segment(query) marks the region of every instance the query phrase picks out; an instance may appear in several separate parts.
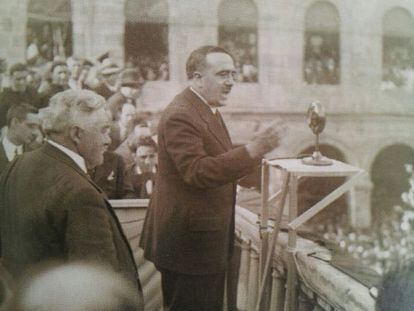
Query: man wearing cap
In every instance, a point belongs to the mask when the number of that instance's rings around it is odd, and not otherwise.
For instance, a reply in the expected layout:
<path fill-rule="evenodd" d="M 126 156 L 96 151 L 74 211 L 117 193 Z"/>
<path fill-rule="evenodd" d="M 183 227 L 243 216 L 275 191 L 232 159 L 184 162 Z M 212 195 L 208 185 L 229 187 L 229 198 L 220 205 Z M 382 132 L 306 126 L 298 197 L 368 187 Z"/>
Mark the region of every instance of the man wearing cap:
<path fill-rule="evenodd" d="M 121 72 L 121 68 L 110 60 L 107 58 L 103 61 L 100 72 L 101 80 L 97 87 L 93 89 L 96 93 L 102 96 L 107 99 L 116 93 L 118 85 L 117 84 L 119 77 L 119 73 Z"/>
<path fill-rule="evenodd" d="M 142 76 L 138 69 L 125 69 L 120 76 L 120 87 L 118 91 L 108 99 L 107 103 L 109 108 L 112 112 L 119 111 L 121 106 L 126 103 L 129 103 L 137 107 L 138 102 L 137 102 L 141 94 L 142 87 L 145 81 Z"/>
<path fill-rule="evenodd" d="M 51 83 L 48 88 L 44 91 L 40 93 L 40 99 L 38 103 L 37 108 L 43 108 L 48 106 L 50 98 L 54 95 L 65 90 L 69 89 L 69 70 L 66 62 L 58 60 L 53 62 L 50 70 L 51 78 Z"/>
<path fill-rule="evenodd" d="M 35 105 L 36 97 L 32 96 L 27 86 L 27 77 L 29 72 L 27 66 L 22 63 L 17 63 L 10 67 L 9 71 L 10 81 L 10 87 L 4 89 L 0 96 L 0 128 L 6 125 L 6 119 L 7 113 L 10 107 L 15 104 L 24 102 L 25 103 Z"/>

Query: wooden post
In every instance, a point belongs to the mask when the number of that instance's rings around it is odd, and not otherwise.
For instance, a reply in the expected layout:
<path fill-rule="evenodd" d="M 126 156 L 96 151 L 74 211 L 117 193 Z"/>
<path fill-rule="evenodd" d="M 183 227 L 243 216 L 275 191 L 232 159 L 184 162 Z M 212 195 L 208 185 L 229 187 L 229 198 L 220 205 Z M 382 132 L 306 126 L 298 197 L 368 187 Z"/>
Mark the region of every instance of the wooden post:
<path fill-rule="evenodd" d="M 252 249 L 251 248 L 250 255 L 250 260 L 249 281 L 249 287 L 248 306 L 247 310 L 254 310 L 255 305 L 257 300 L 258 289 L 259 273 L 259 257 L 256 251 Z"/>
<path fill-rule="evenodd" d="M 285 306 L 284 311 L 297 311 L 297 275 L 294 255 L 295 257 L 297 235 L 295 230 L 289 228 L 288 235 L 288 262 L 287 266 L 288 270 Z M 297 196 L 298 180 L 297 176 L 292 174 L 289 189 L 289 221 L 292 222 L 297 216 Z"/>
<path fill-rule="evenodd" d="M 260 233 L 261 237 L 260 254 L 260 280 L 262 280 L 265 267 L 265 262 L 268 249 L 268 231 L 269 209 L 269 167 L 266 162 L 266 160 L 262 160 L 262 164 L 261 197 L 261 210 Z"/>
<path fill-rule="evenodd" d="M 241 311 L 247 311 L 247 303 L 249 291 L 249 281 L 250 259 L 250 241 L 248 242 L 242 241 L 241 248 L 241 254 L 239 274 L 238 284 L 237 297 L 237 309 Z"/>

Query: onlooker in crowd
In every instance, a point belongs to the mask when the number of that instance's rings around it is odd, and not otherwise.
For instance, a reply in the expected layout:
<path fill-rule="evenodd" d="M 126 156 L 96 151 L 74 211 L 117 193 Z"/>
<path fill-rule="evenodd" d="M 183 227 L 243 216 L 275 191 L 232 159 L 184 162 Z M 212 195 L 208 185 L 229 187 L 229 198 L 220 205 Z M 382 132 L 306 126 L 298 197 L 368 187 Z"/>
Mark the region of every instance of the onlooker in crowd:
<path fill-rule="evenodd" d="M 155 183 L 156 170 L 157 156 L 157 146 L 150 136 L 149 137 L 141 138 L 136 147 L 135 154 L 135 163 L 128 168 L 128 173 L 130 174 L 133 188 L 138 198 L 149 198 L 153 191 Z"/>
<path fill-rule="evenodd" d="M 78 90 L 79 89 L 78 80 L 80 76 L 82 69 L 82 60 L 76 57 L 73 57 L 67 61 L 70 72 L 70 77 L 68 83 L 69 87 L 74 90 Z"/>
<path fill-rule="evenodd" d="M 3 89 L 3 76 L 4 74 L 7 70 L 7 63 L 5 59 L 1 58 L 0 59 L 0 93 Z"/>
<path fill-rule="evenodd" d="M 111 137 L 111 144 L 108 150 L 115 150 L 121 143 L 125 141 L 134 128 L 137 113 L 136 109 L 134 105 L 129 103 L 126 103 L 119 107 L 121 109 L 117 112 L 114 112 L 113 117 L 115 121 L 112 126 L 110 135 Z M 114 118 L 114 114 L 117 116 Z"/>
<path fill-rule="evenodd" d="M 41 75 L 39 71 L 35 69 L 29 69 L 29 71 L 27 77 L 27 87 L 31 95 L 32 96 L 37 97 L 39 88 L 41 84 L 42 80 L 42 79 Z"/>
<path fill-rule="evenodd" d="M 381 284 L 376 302 L 376 311 L 409 311 L 413 310 L 414 302 L 414 262 L 407 262 L 409 263 L 401 264 L 392 270 L 386 273 Z"/>
<path fill-rule="evenodd" d="M 0 145 L 0 173 L 4 170 L 8 163 L 12 161 L 16 157 L 29 149 L 29 145 L 36 139 L 39 126 L 39 122 L 35 117 L 35 108 L 26 104 L 18 104 L 10 107 L 7 114 L 7 131 Z"/>
<path fill-rule="evenodd" d="M 99 75 L 100 75 L 100 81 L 98 85 L 93 89 L 96 93 L 102 96 L 107 99 L 117 92 L 119 85 L 119 73 L 121 72 L 121 68 L 110 60 L 111 59 L 107 58 L 103 60 L 101 68 Z"/>
<path fill-rule="evenodd" d="M 31 93 L 28 91 L 27 84 L 28 69 L 26 65 L 21 63 L 17 63 L 12 66 L 9 70 L 10 86 L 9 88 L 5 88 L 0 95 L 0 128 L 6 125 L 6 120 L 7 112 L 12 105 L 20 103 L 25 103 L 35 105 L 36 98 L 33 98 Z"/>
<path fill-rule="evenodd" d="M 86 59 L 73 58 L 71 63 L 70 70 L 70 78 L 68 84 L 71 89 L 76 90 L 84 89 L 88 89 L 89 87 L 86 83 L 90 69 L 93 67 L 93 63 L 90 61 Z"/>
<path fill-rule="evenodd" d="M 47 142 L 40 148 L 32 152 L 26 153 L 14 160 L 5 170 L 0 181 L 0 216 L 2 260 L 5 267 L 14 277 L 19 277 L 35 264 L 51 260 L 60 260 L 67 261 L 80 260 L 95 261 L 110 265 L 117 272 L 124 276 L 134 285 L 142 309 L 142 292 L 132 251 L 113 210 L 98 186 L 87 176 L 87 171 L 103 163 L 104 154 L 109 144 L 110 116 L 105 107 L 105 99 L 89 90 L 67 90 L 53 96 L 47 109 L 43 111 L 43 129 L 47 137 Z"/>
<path fill-rule="evenodd" d="M 158 162 L 157 179 L 145 220 L 140 245 L 144 248 L 144 257 L 153 262 L 161 272 L 164 307 L 168 310 L 222 310 L 225 279 L 225 275 L 234 247 L 236 181 L 258 166 L 263 155 L 278 146 L 280 137 L 280 126 L 273 124 L 255 135 L 254 139 L 244 146 L 233 148 L 228 132 L 217 108 L 225 105 L 234 83 L 236 71 L 232 56 L 222 48 L 211 46 L 204 46 L 192 52 L 186 64 L 186 71 L 191 85 L 177 96 L 165 110 L 158 126 Z"/>
<path fill-rule="evenodd" d="M 151 131 L 144 119 L 142 122 L 135 125 L 134 130 L 130 134 L 126 140 L 119 145 L 115 150 L 116 153 L 122 156 L 127 166 L 132 165 L 135 161 L 135 152 L 138 144 L 140 140 L 147 137 L 151 137 Z"/>
<path fill-rule="evenodd" d="M 52 96 L 69 88 L 68 82 L 69 80 L 69 71 L 66 62 L 58 60 L 53 62 L 50 69 L 51 81 L 50 85 L 48 86 L 46 90 L 40 93 L 40 98 L 38 106 L 39 109 L 48 106 L 50 100 Z"/>
<path fill-rule="evenodd" d="M 15 301 L 13 310 L 18 311 L 126 311 L 131 311 L 142 310 L 133 287 L 128 281 L 112 271 L 107 266 L 95 265 L 79 262 L 81 263 L 75 263 L 46 268 L 27 278 L 19 287 Z"/>
<path fill-rule="evenodd" d="M 105 192 L 109 199 L 120 199 L 133 198 L 137 196 L 135 196 L 130 177 L 126 169 L 125 162 L 121 156 L 113 152 L 107 151 L 104 155 L 104 160 L 102 164 L 98 166 L 94 169 L 89 172 L 89 174 L 94 182 Z"/>
<path fill-rule="evenodd" d="M 125 69 L 120 76 L 120 89 L 113 95 L 109 98 L 107 102 L 109 107 L 111 111 L 119 111 L 121 106 L 126 103 L 139 107 L 139 103 L 138 101 L 140 97 L 143 84 L 145 82 L 139 70 L 133 69 Z"/>

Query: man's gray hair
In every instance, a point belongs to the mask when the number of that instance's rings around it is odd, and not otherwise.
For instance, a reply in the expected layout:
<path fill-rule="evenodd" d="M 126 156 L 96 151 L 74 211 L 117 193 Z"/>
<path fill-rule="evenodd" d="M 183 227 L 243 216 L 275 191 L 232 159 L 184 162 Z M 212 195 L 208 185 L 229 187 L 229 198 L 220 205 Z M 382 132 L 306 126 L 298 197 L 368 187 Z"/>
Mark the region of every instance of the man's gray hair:
<path fill-rule="evenodd" d="M 94 112 L 105 107 L 105 99 L 92 91 L 86 90 L 66 90 L 55 95 L 50 99 L 49 106 L 46 108 L 41 110 L 42 120 L 42 127 L 45 133 L 45 134 L 54 133 L 63 133 L 73 126 L 82 124 L 81 120 L 90 115 Z"/>

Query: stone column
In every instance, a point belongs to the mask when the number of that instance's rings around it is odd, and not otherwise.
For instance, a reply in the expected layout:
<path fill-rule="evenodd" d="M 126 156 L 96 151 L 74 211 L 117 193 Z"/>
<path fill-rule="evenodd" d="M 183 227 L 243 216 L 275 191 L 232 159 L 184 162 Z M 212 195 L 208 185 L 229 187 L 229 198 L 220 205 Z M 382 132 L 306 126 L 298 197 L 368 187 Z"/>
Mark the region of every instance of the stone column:
<path fill-rule="evenodd" d="M 188 1 L 170 0 L 169 5 L 170 18 L 169 29 L 169 45 L 170 67 L 170 79 L 182 84 L 186 82 L 185 65 L 186 61 L 191 51 L 200 46 L 208 44 L 217 44 L 217 14 L 215 1 Z"/>
<path fill-rule="evenodd" d="M 259 256 L 257 252 L 255 250 L 251 249 L 250 254 L 250 262 L 249 281 L 248 302 L 248 306 L 247 310 L 255 310 L 255 308 L 257 300 L 258 293 L 259 277 Z"/>
<path fill-rule="evenodd" d="M 348 197 L 349 199 L 349 215 L 350 223 L 353 227 L 360 228 L 365 228 L 370 226 L 371 222 L 371 212 L 370 208 L 371 204 L 371 193 L 373 185 L 369 178 L 369 174 L 364 174 L 364 176 L 360 178 L 354 187 L 350 192 Z"/>
<path fill-rule="evenodd" d="M 246 242 L 244 240 L 241 245 L 241 254 L 239 274 L 237 294 L 237 309 L 241 311 L 247 310 L 247 301 L 249 290 L 249 280 L 250 258 L 250 241 Z"/>

